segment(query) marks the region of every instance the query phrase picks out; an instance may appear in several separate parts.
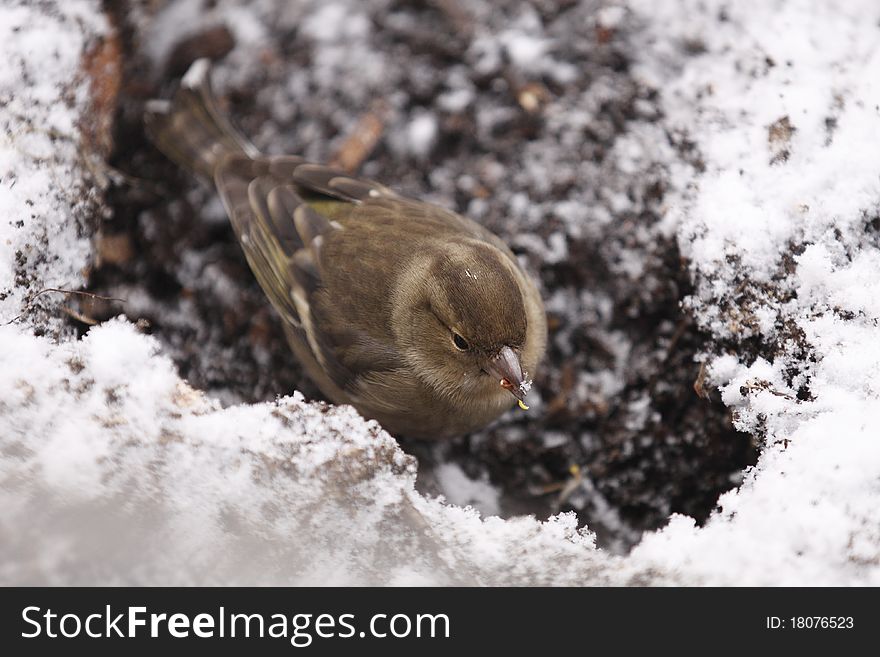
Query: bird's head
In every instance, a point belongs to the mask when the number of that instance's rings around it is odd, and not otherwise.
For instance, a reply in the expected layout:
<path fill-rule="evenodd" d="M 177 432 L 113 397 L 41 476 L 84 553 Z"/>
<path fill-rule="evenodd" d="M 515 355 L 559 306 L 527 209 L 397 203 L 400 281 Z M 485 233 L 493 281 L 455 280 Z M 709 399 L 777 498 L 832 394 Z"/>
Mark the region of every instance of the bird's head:
<path fill-rule="evenodd" d="M 486 243 L 475 241 L 454 242 L 421 267 L 416 284 L 409 287 L 404 305 L 407 309 L 406 325 L 401 329 L 407 358 L 421 379 L 430 385 L 440 394 L 465 403 L 503 404 L 504 399 L 517 400 L 522 408 L 531 383 L 527 373 L 536 363 L 522 363 L 528 330 L 521 278 L 507 255 Z"/>

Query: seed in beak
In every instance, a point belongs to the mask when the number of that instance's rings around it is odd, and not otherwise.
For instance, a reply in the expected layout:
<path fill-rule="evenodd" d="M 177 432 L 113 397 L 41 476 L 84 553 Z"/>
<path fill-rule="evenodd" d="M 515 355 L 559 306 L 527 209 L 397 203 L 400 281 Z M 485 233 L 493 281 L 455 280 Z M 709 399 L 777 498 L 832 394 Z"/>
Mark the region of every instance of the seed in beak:
<path fill-rule="evenodd" d="M 521 392 L 517 395 L 517 390 L 522 390 L 523 387 L 521 383 L 518 387 L 506 379 L 501 379 L 500 386 L 512 393 L 516 397 L 518 405 L 521 409 L 525 411 L 529 410 L 529 406 L 525 404 L 523 399 L 520 398 Z"/>

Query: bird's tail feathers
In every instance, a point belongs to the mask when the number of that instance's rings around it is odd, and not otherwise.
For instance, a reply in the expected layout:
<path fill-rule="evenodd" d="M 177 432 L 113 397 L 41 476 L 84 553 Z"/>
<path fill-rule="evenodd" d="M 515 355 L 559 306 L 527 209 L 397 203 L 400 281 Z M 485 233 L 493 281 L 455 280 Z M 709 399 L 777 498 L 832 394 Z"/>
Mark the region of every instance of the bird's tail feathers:
<path fill-rule="evenodd" d="M 199 59 L 192 64 L 171 100 L 153 100 L 146 105 L 145 120 L 148 134 L 161 151 L 181 166 L 211 181 L 219 164 L 232 155 L 258 156 L 259 152 L 230 122 L 219 109 L 210 85 L 210 63 L 208 59 Z"/>

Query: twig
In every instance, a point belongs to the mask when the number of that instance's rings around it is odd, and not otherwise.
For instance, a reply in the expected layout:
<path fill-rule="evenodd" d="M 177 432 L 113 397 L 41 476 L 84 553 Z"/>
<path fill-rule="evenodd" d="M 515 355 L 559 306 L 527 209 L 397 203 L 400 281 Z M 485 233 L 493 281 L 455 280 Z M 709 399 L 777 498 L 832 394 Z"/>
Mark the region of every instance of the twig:
<path fill-rule="evenodd" d="M 571 476 L 565 483 L 562 489 L 559 493 L 554 503 L 554 508 L 557 512 L 562 506 L 577 489 L 581 487 L 584 477 L 582 470 L 577 464 L 572 464 L 569 468 L 569 472 Z"/>
<path fill-rule="evenodd" d="M 67 306 L 62 306 L 61 309 L 65 313 L 72 318 L 84 324 L 91 326 L 97 325 L 98 321 L 93 318 L 89 317 L 78 312 Z"/>
<path fill-rule="evenodd" d="M 128 300 L 119 298 L 105 296 L 94 293 L 84 291 L 72 290 L 60 288 L 43 288 L 31 297 L 25 305 L 24 309 L 21 313 L 4 324 L 9 325 L 22 318 L 28 311 L 36 299 L 40 296 L 47 293 L 52 292 L 85 296 L 90 298 L 108 301 L 115 301 L 124 303 Z"/>
<path fill-rule="evenodd" d="M 768 381 L 760 379 L 753 379 L 748 381 L 742 386 L 740 388 L 740 394 L 744 396 L 753 391 L 765 391 L 775 396 L 799 403 L 801 402 L 794 396 L 777 390 L 771 387 L 772 384 Z"/>
<path fill-rule="evenodd" d="M 698 397 L 704 399 L 708 399 L 711 397 L 705 387 L 706 373 L 706 366 L 705 362 L 701 362 L 698 374 L 693 384 L 693 388 Z"/>
<path fill-rule="evenodd" d="M 337 152 L 331 160 L 331 164 L 351 173 L 357 170 L 375 148 L 384 133 L 385 127 L 384 116 L 388 110 L 384 103 L 378 102 L 371 111 L 361 117 L 353 131 L 345 140 Z"/>

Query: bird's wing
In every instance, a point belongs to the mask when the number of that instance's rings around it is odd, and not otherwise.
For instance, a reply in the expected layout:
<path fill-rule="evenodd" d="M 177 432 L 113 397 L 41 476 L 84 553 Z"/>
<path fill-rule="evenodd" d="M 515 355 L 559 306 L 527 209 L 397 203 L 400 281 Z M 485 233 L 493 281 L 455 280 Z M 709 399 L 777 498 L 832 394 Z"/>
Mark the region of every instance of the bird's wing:
<path fill-rule="evenodd" d="M 362 178 L 354 177 L 342 171 L 326 166 L 302 162 L 290 170 L 289 176 L 291 181 L 307 194 L 321 195 L 343 201 L 355 203 L 361 203 L 370 199 L 391 198 L 399 198 L 397 194 L 388 188 L 378 183 Z"/>
<path fill-rule="evenodd" d="M 328 167 L 310 164 L 294 156 L 252 158 L 236 154 L 217 167 L 215 182 L 251 268 L 270 301 L 286 322 L 299 330 L 323 370 L 340 389 L 352 391 L 356 379 L 371 372 L 400 368 L 399 356 L 388 341 L 379 340 L 354 322 L 321 322 L 312 304 L 326 283 L 322 263 L 322 246 L 337 232 L 345 229 L 332 217 L 368 200 L 399 198 L 388 188 Z"/>

